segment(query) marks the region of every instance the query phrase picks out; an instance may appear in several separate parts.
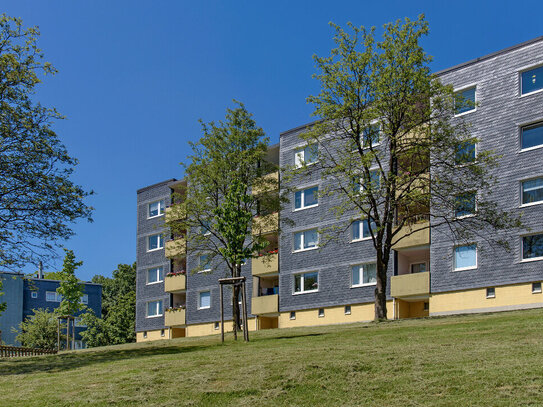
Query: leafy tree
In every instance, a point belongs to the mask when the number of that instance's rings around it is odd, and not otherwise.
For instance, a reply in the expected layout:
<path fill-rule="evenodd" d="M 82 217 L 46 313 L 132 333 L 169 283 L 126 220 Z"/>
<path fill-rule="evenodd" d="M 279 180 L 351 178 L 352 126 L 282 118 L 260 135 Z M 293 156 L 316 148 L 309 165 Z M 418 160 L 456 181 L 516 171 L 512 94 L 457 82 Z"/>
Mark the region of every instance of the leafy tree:
<path fill-rule="evenodd" d="M 60 284 L 56 291 L 58 294 L 62 295 L 62 300 L 58 308 L 55 310 L 58 315 L 69 316 L 74 316 L 81 311 L 84 307 L 81 300 L 83 295 L 83 285 L 75 275 L 75 270 L 83 264 L 83 261 L 75 262 L 75 256 L 72 250 L 64 249 L 66 254 L 63 263 L 63 267 L 59 274 Z"/>
<path fill-rule="evenodd" d="M 93 277 L 92 282 L 97 283 L 102 285 L 102 313 L 101 317 L 96 315 L 90 310 L 83 315 L 82 318 L 88 328 L 80 334 L 89 347 L 127 343 L 135 341 L 135 319 L 136 297 L 136 262 L 131 265 L 123 264 L 119 264 L 117 270 L 113 271 L 112 279 L 99 275 Z"/>
<path fill-rule="evenodd" d="M 225 122 L 202 124 L 203 135 L 199 142 L 190 144 L 194 153 L 189 157 L 190 164 L 185 165 L 186 181 L 186 188 L 174 196 L 174 200 L 179 202 L 177 210 L 183 214 L 182 218 L 168 224 L 173 236 L 185 236 L 187 240 L 187 248 L 188 252 L 205 259 L 205 264 L 200 264 L 200 270 L 221 263 L 225 265 L 229 276 L 236 277 L 241 276 L 241 267 L 244 260 L 254 257 L 269 243 L 260 231 L 272 226 L 274 221 L 271 217 L 261 216 L 255 225 L 254 216 L 258 213 L 264 214 L 277 211 L 280 203 L 277 194 L 270 192 L 278 189 L 277 179 L 263 176 L 277 169 L 266 160 L 267 146 L 269 141 L 242 103 L 237 102 L 237 108 L 227 110 Z M 234 286 L 232 298 L 234 332 L 240 328 L 239 286 Z"/>
<path fill-rule="evenodd" d="M 0 302 L 0 316 L 7 308 L 7 304 L 4 302 Z M 1 278 L 0 279 L 0 297 L 4 295 L 3 291 L 2 290 L 3 286 L 3 282 Z"/>
<path fill-rule="evenodd" d="M 19 324 L 19 330 L 13 329 L 14 332 L 19 332 L 15 339 L 26 347 L 46 349 L 55 349 L 57 346 L 57 321 L 56 314 L 45 309 L 33 309 L 33 315 L 28 316 L 24 321 Z M 66 340 L 63 335 L 60 340 Z"/>
<path fill-rule="evenodd" d="M 474 146 L 479 140 L 470 133 L 469 124 L 460 118 L 451 120 L 459 104 L 470 103 L 456 98 L 451 86 L 444 86 L 431 72 L 429 66 L 431 59 L 419 44 L 420 39 L 428 33 L 427 23 L 422 15 L 415 21 L 408 20 L 385 24 L 382 41 L 375 40 L 374 28 L 369 30 L 349 24 L 352 34 L 333 24 L 336 46 L 329 57 L 314 57 L 318 73 L 314 76 L 321 82 L 320 94 L 307 98 L 314 106 L 314 115 L 321 118 L 301 137 L 318 152 L 317 162 L 310 166 L 304 161 L 300 169 L 293 169 L 291 183 L 301 176 L 320 173 L 324 183 L 318 194 L 334 197 L 337 224 L 320 230 L 322 246 L 344 233 L 354 221 L 364 219 L 368 222 L 370 234 L 376 253 L 375 319 L 387 319 L 386 300 L 387 271 L 394 246 L 409 236 L 428 228 L 447 228 L 454 241 L 467 241 L 477 236 L 494 244 L 507 244 L 493 231 L 521 227 L 520 219 L 499 209 L 491 197 L 492 187 L 496 181 L 489 169 L 495 166 L 497 157 L 489 151 L 478 151 L 476 159 Z M 467 207 L 473 216 L 456 216 Z"/>
<path fill-rule="evenodd" d="M 9 17 L 4 14 L 0 16 L 0 205 L 0 265 L 5 268 L 17 268 L 54 255 L 54 248 L 59 246 L 59 242 L 74 235 L 70 224 L 80 218 L 91 220 L 92 208 L 84 204 L 84 198 L 90 194 L 69 179 L 78 160 L 70 156 L 52 129 L 52 122 L 63 117 L 53 108 L 47 108 L 33 100 L 33 95 L 42 75 L 55 74 L 56 70 L 48 62 L 44 62 L 44 55 L 37 45 L 39 30 L 35 27 L 25 29 L 21 19 Z"/>

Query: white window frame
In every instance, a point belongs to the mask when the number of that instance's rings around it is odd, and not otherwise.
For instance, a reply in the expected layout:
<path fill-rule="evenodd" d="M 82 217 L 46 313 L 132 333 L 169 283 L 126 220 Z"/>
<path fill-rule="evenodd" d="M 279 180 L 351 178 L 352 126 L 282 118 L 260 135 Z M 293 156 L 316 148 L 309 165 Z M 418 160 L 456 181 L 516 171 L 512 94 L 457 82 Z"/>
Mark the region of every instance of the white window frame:
<path fill-rule="evenodd" d="M 453 215 L 454 219 L 462 219 L 466 218 L 473 217 L 476 215 L 478 207 L 477 204 L 478 199 L 477 198 L 477 192 L 473 191 L 468 191 L 463 194 L 473 193 L 475 200 L 475 202 L 474 213 L 466 214 L 467 215 L 456 216 L 456 208 L 455 206 Z M 454 196 L 455 200 L 458 195 Z M 455 204 L 456 206 L 456 201 Z"/>
<path fill-rule="evenodd" d="M 352 306 L 350 305 L 345 305 L 344 308 L 344 314 L 347 315 L 351 315 L 352 313 Z"/>
<path fill-rule="evenodd" d="M 161 233 L 156 234 L 148 235 L 146 240 L 147 248 L 147 252 L 152 252 L 156 251 L 161 250 L 164 248 L 164 238 Z M 149 242 L 150 244 L 150 238 L 154 236 L 158 236 L 159 237 L 158 246 L 157 248 L 152 249 L 148 248 L 150 247 Z"/>
<path fill-rule="evenodd" d="M 210 309 L 211 307 L 211 290 L 203 290 L 198 292 L 198 308 L 199 310 Z M 207 306 L 202 307 L 201 304 L 201 294 L 204 293 L 209 293 L 209 305 Z"/>
<path fill-rule="evenodd" d="M 372 238 L 371 234 L 367 237 L 363 237 L 363 225 L 365 221 L 368 221 L 368 227 L 371 228 L 371 222 L 369 222 L 367 218 L 363 218 L 365 219 L 361 219 L 353 221 L 351 225 L 351 242 L 358 242 L 362 241 L 371 240 Z M 354 228 L 355 222 L 359 222 L 358 226 L 359 230 L 359 236 L 362 236 L 361 237 L 357 239 L 353 239 L 352 236 L 353 236 L 353 232 L 352 228 Z"/>
<path fill-rule="evenodd" d="M 83 322 L 81 317 L 76 317 L 74 321 L 76 327 L 86 328 L 88 326 Z"/>
<path fill-rule="evenodd" d="M 543 292 L 542 287 L 542 283 L 540 282 L 533 282 L 532 285 L 532 294 L 539 294 Z M 534 286 L 535 284 L 539 284 L 539 289 L 535 289 Z"/>
<path fill-rule="evenodd" d="M 163 316 L 164 311 L 164 307 L 163 300 L 153 300 L 151 301 L 147 301 L 146 304 L 146 318 L 154 318 Z M 149 304 L 151 303 L 157 303 L 157 314 L 155 315 L 149 315 Z M 159 307 L 158 304 L 161 304 L 161 309 L 159 312 L 158 307 Z"/>
<path fill-rule="evenodd" d="M 378 166 L 373 167 L 369 169 L 370 174 L 374 172 L 376 172 L 378 176 L 378 184 L 379 188 L 377 189 L 380 189 L 381 185 L 381 175 L 382 175 Z M 362 194 L 363 191 L 366 190 L 366 185 L 362 176 L 358 179 L 358 184 L 360 187 L 359 191 L 354 193 Z M 371 181 L 371 174 L 370 176 L 370 183 Z"/>
<path fill-rule="evenodd" d="M 147 205 L 147 219 L 151 219 L 156 218 L 162 216 L 164 216 L 165 210 L 165 199 L 155 201 L 151 202 Z M 152 216 L 150 215 L 151 209 L 151 205 L 155 204 L 158 203 L 158 215 L 154 215 Z"/>
<path fill-rule="evenodd" d="M 31 298 L 33 299 L 37 299 L 38 297 L 38 292 L 36 291 L 31 291 Z"/>
<path fill-rule="evenodd" d="M 292 295 L 298 295 L 317 292 L 319 291 L 320 283 L 320 272 L 318 271 L 306 271 L 308 272 L 303 272 L 293 273 L 292 276 L 293 277 L 292 282 Z M 305 277 L 303 276 L 306 274 L 314 274 L 312 273 L 317 273 L 317 287 L 316 289 L 308 290 L 304 290 Z M 302 291 L 297 292 L 295 291 L 296 287 L 296 276 L 301 276 L 301 287 Z"/>
<path fill-rule="evenodd" d="M 522 94 L 522 74 L 531 70 L 533 70 L 539 68 L 543 66 L 543 62 L 541 62 L 537 64 L 526 68 L 522 68 L 518 71 L 519 89 L 519 98 L 530 96 L 538 93 L 543 92 L 543 88 L 530 92 Z"/>
<path fill-rule="evenodd" d="M 61 302 L 63 298 L 61 294 L 60 294 L 55 291 L 46 291 L 46 302 L 56 302 L 60 303 Z M 48 295 L 52 294 L 53 292 L 55 296 L 55 298 L 54 300 L 48 299 Z"/>
<path fill-rule="evenodd" d="M 496 298 L 496 288 L 494 287 L 487 287 L 486 290 L 486 298 L 488 299 L 492 299 Z M 490 288 L 491 289 L 493 289 L 493 293 L 489 293 Z"/>
<path fill-rule="evenodd" d="M 367 262 L 365 263 L 360 263 L 352 264 L 350 267 L 350 288 L 354 288 L 370 286 L 374 286 L 378 283 L 377 282 L 369 283 L 365 283 L 353 284 L 353 267 L 359 267 L 359 281 L 363 281 L 364 270 L 364 266 L 371 264 L 374 264 L 376 268 L 376 262 Z M 360 267 L 362 267 L 362 271 L 360 271 Z M 376 271 L 377 273 L 377 268 Z"/>
<path fill-rule="evenodd" d="M 543 256 L 525 259 L 524 256 L 524 248 L 523 239 L 526 237 L 537 235 L 543 235 L 543 232 L 535 232 L 537 233 L 533 233 L 525 234 L 520 236 L 520 262 L 522 263 L 526 263 L 535 261 L 539 261 L 543 260 Z"/>
<path fill-rule="evenodd" d="M 212 270 L 210 258 L 209 260 L 209 254 L 202 254 L 198 256 L 198 263 L 199 267 L 202 267 L 202 262 L 201 257 L 204 256 L 208 257 L 208 260 L 206 266 L 210 268 L 202 268 L 202 269 L 198 271 L 198 273 L 202 273 L 211 271 Z"/>
<path fill-rule="evenodd" d="M 382 125 L 379 121 L 375 121 L 370 124 L 370 128 L 376 125 L 379 127 L 378 132 L 378 142 L 374 144 L 372 142 L 371 146 L 364 146 L 364 142 L 365 138 L 364 137 L 365 133 L 365 129 L 363 129 L 361 136 L 361 140 L 360 140 L 363 151 L 364 150 L 372 149 L 379 146 L 381 144 L 382 136 Z"/>
<path fill-rule="evenodd" d="M 318 311 L 318 318 L 324 318 L 325 316 L 325 309 L 323 308 L 319 308 Z"/>
<path fill-rule="evenodd" d="M 306 209 L 313 208 L 318 206 L 318 196 L 319 184 L 307 187 L 300 189 L 294 192 L 293 207 L 293 212 L 300 211 Z M 317 203 L 315 204 L 309 205 L 305 205 L 305 192 L 310 189 L 314 189 L 312 188 L 317 188 Z M 295 195 L 295 194 L 299 192 L 301 192 L 301 201 L 302 205 L 300 208 L 296 208 Z"/>
<path fill-rule="evenodd" d="M 523 183 L 526 182 L 538 179 L 542 179 L 543 181 L 543 176 L 535 176 L 537 177 L 533 177 L 526 179 L 524 179 L 520 181 L 520 207 L 527 207 L 532 206 L 539 205 L 543 204 L 543 200 L 529 203 L 523 203 L 523 191 L 524 193 L 523 187 Z"/>
<path fill-rule="evenodd" d="M 146 270 L 146 285 L 151 285 L 160 283 L 164 281 L 164 273 L 163 266 L 159 266 L 155 267 L 151 267 L 147 269 Z M 157 281 L 149 282 L 149 273 L 151 270 L 155 270 L 158 275 Z"/>
<path fill-rule="evenodd" d="M 309 163 L 305 161 L 305 150 L 310 147 L 314 146 L 314 142 L 313 144 L 306 145 L 302 147 L 296 148 L 294 151 L 294 165 L 296 169 L 302 168 L 305 163 L 305 166 L 309 166 L 314 164 L 318 162 L 318 155 L 319 147 L 317 143 L 317 157 L 316 161 L 312 162 L 309 162 Z"/>
<path fill-rule="evenodd" d="M 467 85 L 460 87 L 462 88 L 455 89 L 453 90 L 453 94 L 467 90 L 471 88 L 475 88 L 475 93 L 474 108 L 470 110 L 458 114 L 454 113 L 454 117 L 460 117 L 477 111 L 479 98 L 478 97 L 478 83 L 473 83 L 468 85 Z M 454 103 L 456 103 L 456 95 L 455 98 Z M 455 111 L 456 111 L 456 106 L 454 106 Z"/>
<path fill-rule="evenodd" d="M 313 229 L 307 229 L 302 231 L 294 232 L 293 233 L 293 251 L 291 252 L 295 253 L 307 251 L 314 250 L 319 248 L 320 235 L 318 231 L 318 227 Z M 307 248 L 304 248 L 305 240 L 305 232 L 311 231 L 316 229 L 317 233 L 317 241 L 315 246 Z M 301 243 L 301 247 L 302 248 L 298 249 L 295 248 L 296 236 L 299 233 L 303 234 L 302 235 Z"/>
<path fill-rule="evenodd" d="M 520 152 L 525 152 L 543 148 L 543 143 L 531 147 L 523 148 L 522 147 L 523 128 L 528 127 L 539 124 L 541 125 L 537 127 L 543 127 L 543 120 L 536 120 L 538 121 L 528 123 L 526 124 L 521 124 L 519 127 L 519 136 Z"/>
<path fill-rule="evenodd" d="M 453 272 L 462 271 L 474 270 L 478 268 L 478 245 L 475 243 L 467 243 L 469 244 L 455 245 L 453 248 Z M 456 251 L 455 253 L 456 248 L 462 247 L 466 247 L 467 246 L 475 246 L 475 266 L 473 266 L 457 268 L 456 267 L 455 262 L 456 264 Z"/>
<path fill-rule="evenodd" d="M 80 299 L 82 304 L 88 304 L 89 298 L 88 294 L 83 294 Z"/>

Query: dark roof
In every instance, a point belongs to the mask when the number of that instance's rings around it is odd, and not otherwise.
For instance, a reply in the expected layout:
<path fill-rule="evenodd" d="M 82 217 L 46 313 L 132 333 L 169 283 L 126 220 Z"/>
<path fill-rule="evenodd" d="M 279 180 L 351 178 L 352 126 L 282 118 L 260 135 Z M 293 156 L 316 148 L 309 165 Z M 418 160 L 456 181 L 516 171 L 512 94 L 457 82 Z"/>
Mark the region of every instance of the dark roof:
<path fill-rule="evenodd" d="M 150 189 L 168 184 L 172 182 L 177 181 L 177 179 L 173 178 L 166 180 L 158 183 L 147 186 L 137 190 L 137 193 L 140 193 Z"/>

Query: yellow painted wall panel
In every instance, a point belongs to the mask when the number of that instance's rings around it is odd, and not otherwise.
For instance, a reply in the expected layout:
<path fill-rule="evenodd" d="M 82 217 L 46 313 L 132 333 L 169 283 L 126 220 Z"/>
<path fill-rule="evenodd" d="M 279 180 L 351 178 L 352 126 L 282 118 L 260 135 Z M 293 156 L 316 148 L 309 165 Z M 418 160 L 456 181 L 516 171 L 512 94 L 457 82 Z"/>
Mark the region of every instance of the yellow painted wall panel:
<path fill-rule="evenodd" d="M 158 330 L 146 331 L 147 333 L 147 338 L 144 338 L 144 332 L 137 332 L 136 335 L 136 341 L 139 342 L 143 342 L 159 340 L 170 339 L 170 333 L 168 328 L 164 328 L 164 336 L 161 335 L 162 330 Z"/>

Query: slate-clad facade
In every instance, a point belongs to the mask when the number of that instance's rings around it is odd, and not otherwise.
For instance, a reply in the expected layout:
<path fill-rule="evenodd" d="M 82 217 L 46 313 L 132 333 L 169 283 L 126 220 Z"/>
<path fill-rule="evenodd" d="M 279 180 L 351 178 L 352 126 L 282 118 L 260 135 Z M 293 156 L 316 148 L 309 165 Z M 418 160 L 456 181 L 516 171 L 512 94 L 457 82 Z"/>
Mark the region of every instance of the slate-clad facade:
<path fill-rule="evenodd" d="M 543 234 L 543 130 L 540 143 L 531 139 L 528 149 L 522 142 L 523 127 L 543 122 L 543 67 L 543 41 L 541 37 L 436 73 L 441 81 L 470 98 L 475 95 L 476 107 L 469 108 L 451 120 L 465 120 L 471 124 L 471 131 L 480 141 L 475 151 L 493 150 L 499 156 L 497 168 L 492 169 L 498 181 L 491 198 L 503 209 L 522 215 L 527 229 L 519 232 L 505 231 L 499 236 L 510 243 L 511 251 L 491 246 L 482 238 L 474 239 L 469 249 L 476 260 L 473 267 L 455 267 L 455 251 L 461 243 L 453 241 L 447 228 L 432 226 L 424 232 L 414 234 L 395 246 L 394 255 L 388 270 L 387 303 L 389 318 L 403 318 L 436 315 L 542 307 L 543 254 L 523 256 L 523 240 L 525 236 Z M 281 231 L 278 237 L 278 265 L 267 274 L 254 259 L 243 266 L 243 274 L 248 278 L 250 319 L 249 329 L 279 328 L 311 325 L 367 321 L 374 318 L 374 284 L 354 281 L 353 266 L 363 265 L 370 267 L 375 261 L 375 253 L 371 239 L 353 240 L 352 228 L 318 248 L 295 250 L 302 240 L 300 232 L 328 227 L 338 222 L 331 208 L 335 206 L 337 197 L 321 196 L 307 208 L 298 208 L 294 192 L 317 187 L 321 190 L 327 186 L 318 171 L 308 167 L 310 174 L 281 183 L 282 193 L 289 189 L 290 201 L 279 214 Z M 149 202 L 160 199 L 168 202 L 172 187 L 177 181 L 171 180 L 138 191 L 138 341 L 173 336 L 169 330 L 162 337 L 157 330 L 168 329 L 161 318 L 145 318 L 145 302 L 153 298 L 163 298 L 165 306 L 171 303 L 171 294 L 164 294 L 164 286 L 145 287 L 145 268 L 161 263 L 166 271 L 171 263 L 162 250 L 153 254 L 145 253 L 145 238 L 157 225 L 143 215 Z M 186 303 L 184 334 L 191 336 L 217 333 L 215 324 L 219 319 L 218 287 L 217 280 L 226 274 L 217 264 L 211 274 L 190 274 L 198 265 L 198 258 L 186 257 L 186 286 L 184 292 Z M 308 126 L 301 126 L 281 134 L 276 156 L 281 169 L 296 165 L 296 153 L 306 145 L 299 136 Z M 541 188 L 542 200 L 527 204 L 522 201 L 522 182 L 536 179 L 532 188 Z M 211 291 L 211 306 L 205 309 L 198 309 L 198 295 L 203 290 Z M 304 284 L 301 276 L 309 276 L 311 284 L 300 291 L 299 285 Z M 225 301 L 227 318 L 231 318 L 230 301 Z M 543 249 L 543 244 L 529 248 L 538 253 Z M 342 217 L 349 218 L 355 214 L 345 213 Z"/>

